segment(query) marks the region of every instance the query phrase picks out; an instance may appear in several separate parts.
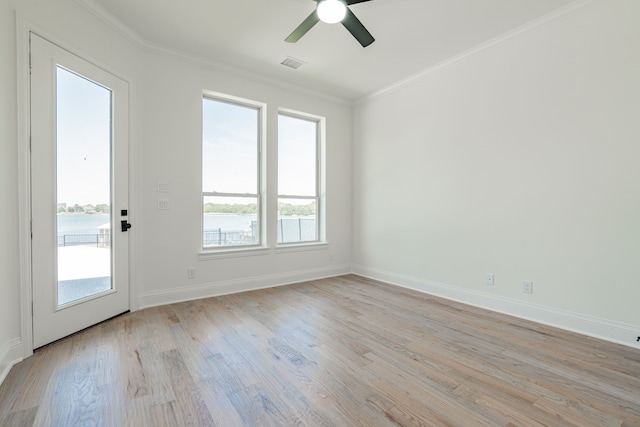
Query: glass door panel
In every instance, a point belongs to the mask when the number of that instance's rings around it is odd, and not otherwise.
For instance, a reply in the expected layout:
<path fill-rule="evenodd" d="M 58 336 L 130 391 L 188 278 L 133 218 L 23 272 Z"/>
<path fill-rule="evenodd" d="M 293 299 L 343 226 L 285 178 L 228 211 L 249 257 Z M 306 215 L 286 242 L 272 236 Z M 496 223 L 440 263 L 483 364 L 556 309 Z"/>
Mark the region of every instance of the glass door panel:
<path fill-rule="evenodd" d="M 56 191 L 57 211 L 56 218 L 57 240 L 57 303 L 59 307 L 112 290 L 111 246 L 112 238 L 111 222 L 111 152 L 112 94 L 110 90 L 58 65 L 56 72 Z"/>

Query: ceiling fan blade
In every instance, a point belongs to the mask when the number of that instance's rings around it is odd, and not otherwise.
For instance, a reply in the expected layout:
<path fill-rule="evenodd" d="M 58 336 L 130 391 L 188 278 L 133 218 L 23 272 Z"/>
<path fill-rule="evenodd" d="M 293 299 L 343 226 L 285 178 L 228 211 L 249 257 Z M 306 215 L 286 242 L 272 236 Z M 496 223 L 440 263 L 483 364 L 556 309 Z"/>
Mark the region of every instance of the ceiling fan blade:
<path fill-rule="evenodd" d="M 286 42 L 293 43 L 297 42 L 300 38 L 306 34 L 309 30 L 319 22 L 319 18 L 315 10 L 285 39 Z"/>
<path fill-rule="evenodd" d="M 347 5 L 351 5 L 364 2 L 370 1 L 372 0 L 346 0 Z"/>
<path fill-rule="evenodd" d="M 375 41 L 375 39 L 353 13 L 348 7 L 347 12 L 345 17 L 342 22 L 344 26 L 358 41 L 363 47 L 366 47 Z"/>

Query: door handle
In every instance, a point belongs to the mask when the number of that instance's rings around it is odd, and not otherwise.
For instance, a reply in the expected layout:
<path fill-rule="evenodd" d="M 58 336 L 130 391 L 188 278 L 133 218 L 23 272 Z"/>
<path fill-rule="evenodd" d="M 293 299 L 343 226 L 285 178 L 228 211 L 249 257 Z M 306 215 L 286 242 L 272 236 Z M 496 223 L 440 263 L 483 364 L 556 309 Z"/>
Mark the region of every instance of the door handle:
<path fill-rule="evenodd" d="M 121 231 L 123 232 L 127 232 L 132 226 L 127 220 L 122 220 L 121 223 Z"/>

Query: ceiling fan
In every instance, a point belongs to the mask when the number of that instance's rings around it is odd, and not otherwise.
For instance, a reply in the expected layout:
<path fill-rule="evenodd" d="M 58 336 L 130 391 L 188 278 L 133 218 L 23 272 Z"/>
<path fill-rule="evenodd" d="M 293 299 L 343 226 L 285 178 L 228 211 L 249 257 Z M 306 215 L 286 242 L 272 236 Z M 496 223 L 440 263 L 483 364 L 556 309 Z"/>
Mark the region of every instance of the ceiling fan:
<path fill-rule="evenodd" d="M 341 22 L 346 29 L 354 36 L 363 47 L 365 47 L 376 41 L 369 32 L 348 7 L 350 5 L 365 2 L 371 0 L 313 0 L 318 3 L 314 11 L 285 39 L 286 42 L 295 43 L 311 29 L 316 24 L 320 21 L 331 24 Z"/>

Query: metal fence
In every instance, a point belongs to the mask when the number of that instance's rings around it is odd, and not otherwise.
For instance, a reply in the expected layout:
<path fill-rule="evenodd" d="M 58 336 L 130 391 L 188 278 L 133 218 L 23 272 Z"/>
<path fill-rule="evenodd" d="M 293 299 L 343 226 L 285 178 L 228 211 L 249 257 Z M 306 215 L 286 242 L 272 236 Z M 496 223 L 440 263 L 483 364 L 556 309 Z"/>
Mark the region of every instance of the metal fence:
<path fill-rule="evenodd" d="M 98 247 L 105 247 L 110 246 L 110 235 L 106 234 L 75 234 L 71 235 L 57 235 L 57 246 L 60 247 L 72 246 L 85 245 L 94 245 Z"/>
<path fill-rule="evenodd" d="M 317 240 L 316 218 L 282 218 L 277 221 L 277 229 L 278 243 L 308 242 Z M 250 229 L 246 230 L 227 230 L 220 228 L 203 230 L 203 246 L 236 246 L 258 244 L 257 227 L 257 221 L 252 221 Z"/>
<path fill-rule="evenodd" d="M 246 230 L 225 230 L 220 227 L 215 229 L 208 229 L 203 231 L 203 246 L 236 246 L 258 244 L 257 222 L 252 220 L 250 229 Z"/>
<path fill-rule="evenodd" d="M 308 242 L 317 240 L 317 235 L 316 218 L 280 218 L 277 223 L 278 229 L 278 243 Z"/>
<path fill-rule="evenodd" d="M 203 245 L 208 246 L 242 245 L 253 244 L 257 242 L 256 237 L 251 231 L 237 230 L 223 230 L 220 228 L 217 229 L 207 230 L 203 230 Z"/>

